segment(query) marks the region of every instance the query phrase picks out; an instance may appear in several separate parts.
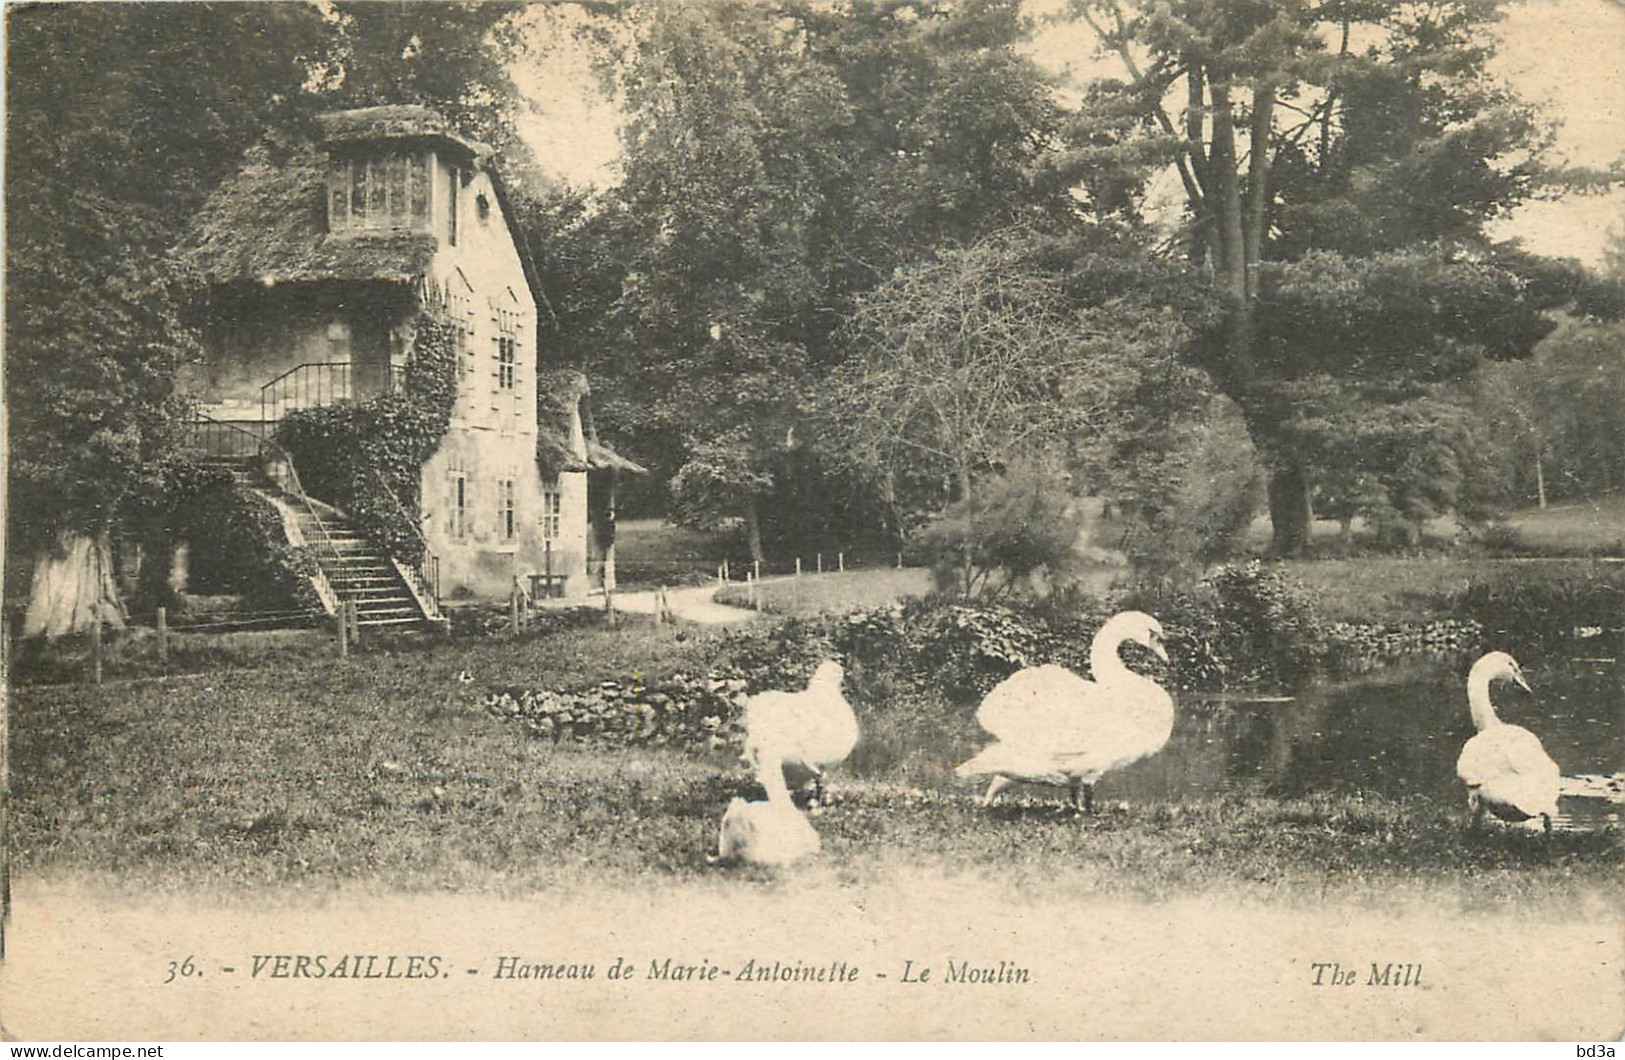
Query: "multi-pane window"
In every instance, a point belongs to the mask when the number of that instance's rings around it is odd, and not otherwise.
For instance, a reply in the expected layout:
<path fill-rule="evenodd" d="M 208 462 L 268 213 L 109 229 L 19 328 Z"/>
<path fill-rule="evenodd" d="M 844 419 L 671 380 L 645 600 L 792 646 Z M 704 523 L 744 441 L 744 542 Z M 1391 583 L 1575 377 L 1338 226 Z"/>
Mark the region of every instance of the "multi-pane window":
<path fill-rule="evenodd" d="M 497 481 L 497 490 L 499 503 L 497 525 L 502 540 L 512 540 L 516 535 L 516 482 L 512 479 L 502 479 Z"/>
<path fill-rule="evenodd" d="M 562 495 L 556 480 L 550 483 L 543 483 L 541 525 L 543 538 L 547 540 L 556 540 L 561 535 Z"/>
<path fill-rule="evenodd" d="M 460 539 L 467 535 L 468 529 L 469 492 L 467 471 L 460 461 L 454 460 L 448 468 L 448 478 L 447 533 L 453 537 Z"/>
<path fill-rule="evenodd" d="M 515 367 L 516 361 L 515 340 L 512 335 L 503 335 L 498 337 L 498 386 L 502 389 L 515 389 Z"/>
<path fill-rule="evenodd" d="M 475 330 L 475 314 L 471 287 L 461 269 L 457 267 L 441 285 L 428 285 L 425 289 L 425 300 L 430 309 L 441 316 L 453 329 L 453 341 L 461 371 L 465 374 L 474 374 L 476 358 L 472 340 Z"/>
<path fill-rule="evenodd" d="M 427 155 L 422 154 L 391 154 L 384 155 L 331 158 L 328 177 L 329 229 L 335 231 L 426 227 L 430 212 L 430 178 Z"/>
<path fill-rule="evenodd" d="M 514 307 L 510 292 L 503 297 L 491 301 L 492 317 L 496 326 L 495 345 L 496 368 L 495 373 L 496 389 L 500 391 L 515 391 L 518 387 L 519 363 L 519 341 L 521 316 Z"/>

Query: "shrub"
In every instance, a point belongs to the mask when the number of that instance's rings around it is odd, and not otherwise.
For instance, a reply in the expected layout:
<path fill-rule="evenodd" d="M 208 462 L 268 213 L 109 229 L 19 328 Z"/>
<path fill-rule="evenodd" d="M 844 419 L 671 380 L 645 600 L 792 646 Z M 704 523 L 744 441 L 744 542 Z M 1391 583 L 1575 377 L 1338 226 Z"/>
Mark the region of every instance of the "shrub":
<path fill-rule="evenodd" d="M 1142 590 L 1122 596 L 1117 603 L 1153 613 L 1162 622 L 1177 684 L 1188 689 L 1251 686 L 1289 686 L 1323 669 L 1330 651 L 1324 625 L 1306 588 L 1276 568 L 1255 560 L 1242 565 L 1218 567 L 1193 588 L 1179 591 Z"/>
<path fill-rule="evenodd" d="M 1051 585 L 1068 581 L 1081 566 L 1079 519 L 1064 475 L 1040 461 L 1017 465 L 983 483 L 977 492 L 947 508 L 920 531 L 917 542 L 933 569 L 939 590 L 996 598 L 1044 573 Z"/>
<path fill-rule="evenodd" d="M 191 541 L 189 572 L 192 589 L 209 592 L 242 594 L 253 609 L 278 610 L 320 610 L 323 606 L 310 579 L 318 567 L 306 548 L 289 545 L 280 513 L 270 501 L 250 491 L 237 488 L 229 480 L 196 495 L 177 514 L 178 535 Z"/>
<path fill-rule="evenodd" d="M 1501 564 L 1497 577 L 1473 582 L 1450 601 L 1449 610 L 1463 618 L 1478 622 L 1494 645 L 1514 653 L 1536 655 L 1570 646 L 1577 641 L 1625 626 L 1625 564 Z"/>

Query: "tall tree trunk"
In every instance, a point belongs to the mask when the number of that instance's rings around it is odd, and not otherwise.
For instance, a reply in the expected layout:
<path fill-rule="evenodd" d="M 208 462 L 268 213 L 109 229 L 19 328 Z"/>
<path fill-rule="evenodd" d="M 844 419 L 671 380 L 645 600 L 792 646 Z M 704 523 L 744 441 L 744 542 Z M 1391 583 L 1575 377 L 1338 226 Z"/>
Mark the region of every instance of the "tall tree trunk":
<path fill-rule="evenodd" d="M 746 498 L 744 516 L 748 547 L 753 561 L 760 562 L 764 560 L 762 544 L 758 500 L 755 495 L 751 494 Z"/>
<path fill-rule="evenodd" d="M 1534 449 L 1534 462 L 1539 510 L 1547 509 L 1547 499 L 1544 478 L 1542 454 L 1538 446 Z"/>
<path fill-rule="evenodd" d="M 1301 462 L 1290 457 L 1283 457 L 1271 472 L 1268 485 L 1268 496 L 1272 529 L 1272 550 L 1278 556 L 1293 556 L 1301 554 L 1309 542 L 1311 515 L 1307 477 Z"/>
<path fill-rule="evenodd" d="M 80 531 L 63 531 L 56 548 L 44 550 L 36 557 L 29 599 L 23 622 L 23 635 L 55 637 L 88 629 L 98 619 L 121 629 L 125 624 L 125 612 L 114 581 L 111 536 L 105 529 L 93 534 Z"/>
<path fill-rule="evenodd" d="M 1212 113 L 1212 140 L 1208 199 L 1212 205 L 1216 223 L 1217 261 L 1223 288 L 1238 304 L 1237 308 L 1243 316 L 1251 316 L 1245 303 L 1247 292 L 1247 265 L 1240 183 L 1238 179 L 1234 119 L 1228 78 L 1217 76 L 1210 71 L 1208 79 Z"/>
<path fill-rule="evenodd" d="M 1258 296 L 1259 266 L 1268 229 L 1271 192 L 1269 186 L 1269 149 L 1276 93 L 1274 82 L 1264 80 L 1255 88 L 1250 126 L 1248 194 L 1248 210 L 1243 238 L 1243 261 L 1245 294 L 1250 302 Z"/>

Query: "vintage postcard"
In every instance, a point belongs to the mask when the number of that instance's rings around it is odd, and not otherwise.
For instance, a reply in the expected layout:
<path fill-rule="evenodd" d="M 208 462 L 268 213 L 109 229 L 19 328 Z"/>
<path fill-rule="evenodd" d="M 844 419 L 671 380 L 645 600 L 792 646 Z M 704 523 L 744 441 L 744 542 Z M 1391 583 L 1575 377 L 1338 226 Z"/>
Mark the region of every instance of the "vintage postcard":
<path fill-rule="evenodd" d="M 1625 1028 L 1625 141 L 1625 7 L 1603 0 L 1231 4 L 1220 0 L 742 0 L 460 4 L 456 3 L 6 4 L 4 700 L 0 700 L 0 1029 L 15 1042 L 283 1040 L 1556 1040 L 1614 1050 Z"/>

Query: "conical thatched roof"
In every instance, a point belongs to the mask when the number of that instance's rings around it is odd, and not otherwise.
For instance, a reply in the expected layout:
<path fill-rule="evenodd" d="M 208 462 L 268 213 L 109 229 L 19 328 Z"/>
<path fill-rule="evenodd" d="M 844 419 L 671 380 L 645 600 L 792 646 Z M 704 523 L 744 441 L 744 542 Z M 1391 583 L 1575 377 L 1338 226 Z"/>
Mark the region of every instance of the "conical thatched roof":
<path fill-rule="evenodd" d="M 364 280 L 412 283 L 427 270 L 436 250 L 436 239 L 428 233 L 349 233 L 329 237 L 326 224 L 326 153 L 311 144 L 267 144 L 251 149 L 241 170 L 222 184 L 206 202 L 172 255 L 186 282 L 201 287 L 255 282 L 261 284 L 341 280 Z"/>

